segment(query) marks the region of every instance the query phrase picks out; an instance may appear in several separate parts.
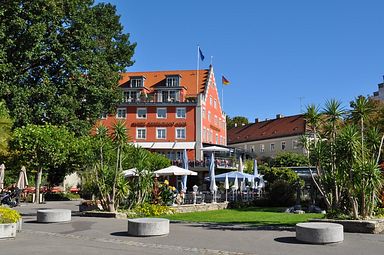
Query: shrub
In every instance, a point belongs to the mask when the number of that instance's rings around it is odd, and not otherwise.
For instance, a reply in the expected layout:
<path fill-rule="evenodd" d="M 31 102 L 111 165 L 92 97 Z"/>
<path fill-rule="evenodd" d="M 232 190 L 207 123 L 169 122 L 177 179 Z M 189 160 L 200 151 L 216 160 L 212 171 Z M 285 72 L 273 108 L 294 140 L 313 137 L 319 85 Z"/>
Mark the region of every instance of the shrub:
<path fill-rule="evenodd" d="M 278 179 L 280 180 L 277 180 L 271 184 L 270 196 L 271 204 L 275 206 L 290 206 L 295 204 L 295 195 L 296 191 L 294 186 L 288 182 L 284 180 Z"/>
<path fill-rule="evenodd" d="M 44 197 L 46 201 L 66 201 L 80 199 L 80 195 L 79 194 L 69 193 L 46 193 Z"/>
<path fill-rule="evenodd" d="M 130 216 L 141 217 L 156 216 L 165 215 L 174 214 L 175 210 L 174 209 L 167 206 L 160 205 L 154 204 L 145 203 L 141 205 L 139 205 L 133 210 L 134 214 L 129 214 Z"/>
<path fill-rule="evenodd" d="M 5 207 L 0 207 L 0 222 L 1 224 L 8 223 L 14 223 L 18 222 L 21 218 L 21 216 L 18 211 Z"/>

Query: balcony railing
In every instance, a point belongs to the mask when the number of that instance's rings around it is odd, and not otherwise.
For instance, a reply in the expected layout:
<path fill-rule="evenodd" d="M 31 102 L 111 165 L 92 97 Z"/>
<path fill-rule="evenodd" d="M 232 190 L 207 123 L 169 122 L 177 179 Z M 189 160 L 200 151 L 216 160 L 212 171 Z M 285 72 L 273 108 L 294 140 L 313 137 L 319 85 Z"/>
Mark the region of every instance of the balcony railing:
<path fill-rule="evenodd" d="M 154 98 L 148 97 L 143 97 L 141 98 L 124 98 L 122 101 L 122 103 L 134 104 L 141 103 L 154 103 L 158 104 L 161 103 L 165 104 L 170 103 L 195 103 L 197 99 L 193 98 L 187 98 L 183 99 L 169 98 L 165 100 L 161 99 L 162 100 L 158 100 Z"/>
<path fill-rule="evenodd" d="M 230 159 L 224 158 L 216 158 L 215 161 L 215 168 L 218 169 L 237 169 L 237 162 Z M 189 160 L 188 163 L 189 168 L 209 168 L 211 163 L 210 160 Z M 182 160 L 173 160 L 171 165 L 175 165 L 183 168 L 183 164 Z"/>

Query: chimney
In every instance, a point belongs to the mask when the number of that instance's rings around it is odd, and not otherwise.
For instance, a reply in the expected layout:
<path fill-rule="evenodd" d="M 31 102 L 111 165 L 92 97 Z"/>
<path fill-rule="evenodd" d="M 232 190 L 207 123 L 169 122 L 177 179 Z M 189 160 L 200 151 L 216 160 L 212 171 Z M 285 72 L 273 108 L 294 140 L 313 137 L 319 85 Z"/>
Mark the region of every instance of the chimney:
<path fill-rule="evenodd" d="M 255 118 L 255 123 L 258 123 L 259 122 L 259 118 Z"/>
<path fill-rule="evenodd" d="M 283 117 L 283 115 L 281 114 L 276 114 L 276 119 L 279 119 Z"/>

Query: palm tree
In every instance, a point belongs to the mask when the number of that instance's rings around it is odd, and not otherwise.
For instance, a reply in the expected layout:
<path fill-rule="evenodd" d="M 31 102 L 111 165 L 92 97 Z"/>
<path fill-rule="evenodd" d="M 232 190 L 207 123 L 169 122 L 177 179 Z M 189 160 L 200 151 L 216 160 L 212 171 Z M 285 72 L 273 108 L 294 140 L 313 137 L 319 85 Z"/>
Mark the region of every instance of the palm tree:
<path fill-rule="evenodd" d="M 351 114 L 352 120 L 354 120 L 357 122 L 359 122 L 361 135 L 361 145 L 362 143 L 361 150 L 363 162 L 365 158 L 364 147 L 364 122 L 369 116 L 373 111 L 374 109 L 372 105 L 368 99 L 363 96 L 360 96 L 350 103 L 350 105 L 352 108 Z"/>
<path fill-rule="evenodd" d="M 320 124 L 321 120 L 321 115 L 319 109 L 316 105 L 312 104 L 306 107 L 306 112 L 304 115 L 306 121 L 309 127 L 313 133 L 314 137 L 314 142 L 316 147 L 317 139 L 317 130 Z"/>
<path fill-rule="evenodd" d="M 112 130 L 112 139 L 113 143 L 116 148 L 116 164 L 114 173 L 114 177 L 112 189 L 112 195 L 109 200 L 109 204 L 110 208 L 108 209 L 112 212 L 115 211 L 116 188 L 117 182 L 119 175 L 122 171 L 122 152 L 124 147 L 128 141 L 127 129 L 124 122 L 119 121 L 113 125 Z"/>
<path fill-rule="evenodd" d="M 337 133 L 337 129 L 340 122 L 345 113 L 345 111 L 341 104 L 341 102 L 335 99 L 330 99 L 332 100 L 327 100 L 323 109 L 323 113 L 331 128 L 330 133 L 330 141 L 331 163 L 331 175 L 333 179 L 334 185 L 334 193 L 333 208 L 337 208 L 340 200 L 341 192 L 338 181 L 337 176 L 340 176 L 336 172 L 336 167 L 335 160 L 336 162 L 335 147 L 335 142 Z"/>

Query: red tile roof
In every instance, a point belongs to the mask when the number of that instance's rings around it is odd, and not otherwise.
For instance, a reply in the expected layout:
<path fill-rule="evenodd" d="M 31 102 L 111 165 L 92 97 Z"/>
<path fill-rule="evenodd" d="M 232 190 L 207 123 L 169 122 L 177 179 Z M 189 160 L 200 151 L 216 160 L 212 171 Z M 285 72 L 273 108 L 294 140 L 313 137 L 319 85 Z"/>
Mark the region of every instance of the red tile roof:
<path fill-rule="evenodd" d="M 228 140 L 228 144 L 233 144 L 252 141 L 256 141 L 275 138 L 292 136 L 305 134 L 306 126 L 306 122 L 303 115 L 293 115 L 295 116 L 282 117 L 280 118 L 253 123 L 243 126 L 233 128 L 227 131 Z"/>
<path fill-rule="evenodd" d="M 136 72 L 127 72 L 122 74 L 119 82 L 120 86 L 124 86 L 125 84 L 129 84 L 130 77 L 145 76 L 144 86 L 152 91 L 156 86 L 165 86 L 166 80 L 166 76 L 173 75 L 181 75 L 180 85 L 187 88 L 187 96 L 196 96 L 197 86 L 196 87 L 197 74 L 197 70 L 172 70 L 170 71 L 158 71 Z M 199 85 L 198 92 L 200 93 L 204 92 L 205 87 L 207 79 L 208 79 L 209 71 L 208 69 L 199 70 Z"/>

